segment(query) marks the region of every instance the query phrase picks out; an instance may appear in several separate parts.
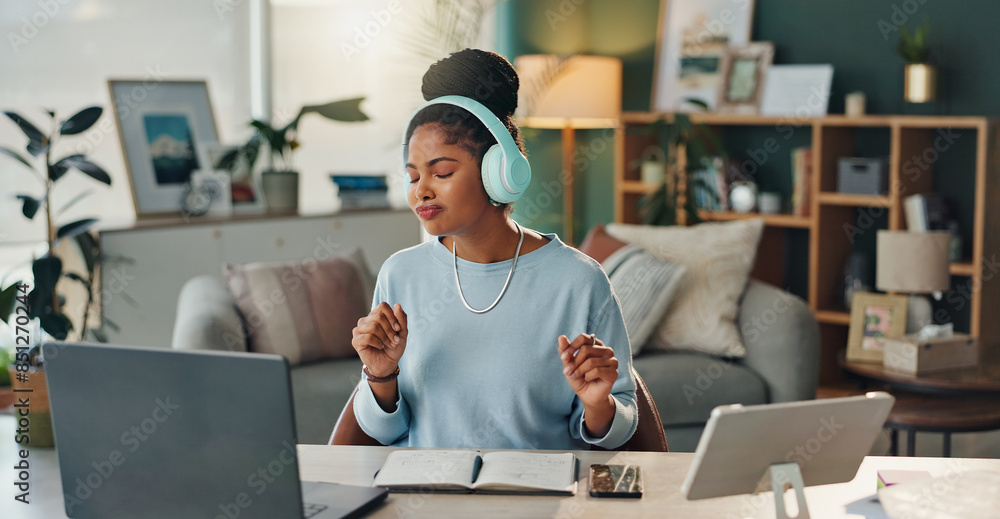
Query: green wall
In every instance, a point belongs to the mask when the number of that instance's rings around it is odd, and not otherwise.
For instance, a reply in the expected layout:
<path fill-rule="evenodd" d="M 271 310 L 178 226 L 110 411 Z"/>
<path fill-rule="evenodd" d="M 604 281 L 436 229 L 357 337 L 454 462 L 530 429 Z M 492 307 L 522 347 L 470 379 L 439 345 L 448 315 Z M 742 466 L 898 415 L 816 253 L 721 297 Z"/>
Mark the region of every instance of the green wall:
<path fill-rule="evenodd" d="M 755 0 L 752 39 L 775 43 L 775 64 L 832 63 L 835 70 L 828 112 L 842 114 L 844 93 L 856 90 L 865 91 L 869 113 L 920 113 L 1000 116 L 1000 99 L 993 92 L 1000 83 L 1000 64 L 995 57 L 1000 51 L 1000 2 L 985 0 L 856 0 L 833 2 L 806 0 Z M 569 54 L 580 53 L 617 56 L 623 59 L 623 110 L 648 110 L 660 0 L 508 0 L 499 6 L 499 51 L 510 59 L 522 54 L 541 53 Z M 613 220 L 613 148 L 601 145 L 605 136 L 597 130 L 577 132 L 578 161 L 587 167 L 578 180 L 576 195 L 578 240 L 594 223 Z M 895 52 L 899 22 L 913 28 L 926 18 L 931 21 L 932 58 L 940 68 L 939 102 L 910 106 L 902 101 L 902 61 Z M 535 181 L 524 199 L 546 202 L 540 182 L 558 180 L 561 168 L 560 139 L 557 130 L 532 131 L 527 141 Z M 523 207 L 514 210 L 520 222 L 546 232 L 560 232 L 562 200 L 554 200 L 542 210 Z"/>

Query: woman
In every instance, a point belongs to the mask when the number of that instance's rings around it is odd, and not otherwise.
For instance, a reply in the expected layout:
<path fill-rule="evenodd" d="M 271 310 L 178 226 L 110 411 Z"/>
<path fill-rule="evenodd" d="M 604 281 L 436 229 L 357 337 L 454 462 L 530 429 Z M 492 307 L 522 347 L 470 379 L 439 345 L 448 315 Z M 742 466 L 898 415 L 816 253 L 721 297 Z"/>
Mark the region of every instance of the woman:
<path fill-rule="evenodd" d="M 629 343 L 617 300 L 613 295 L 607 277 L 596 262 L 550 235 L 522 228 L 510 218 L 511 205 L 495 202 L 487 192 L 481 172 L 484 155 L 497 140 L 478 117 L 452 104 L 430 104 L 413 116 L 404 137 L 408 203 L 428 233 L 438 239 L 396 253 L 385 262 L 378 277 L 371 313 L 357 322 L 352 342 L 366 368 L 353 407 L 362 430 L 385 445 L 459 448 L 578 449 L 593 445 L 616 449 L 633 434 L 637 420 Z M 517 103 L 518 79 L 508 60 L 491 52 L 466 49 L 432 65 L 423 78 L 422 92 L 427 101 L 454 94 L 477 100 L 501 121 L 523 153 L 519 130 L 511 120 Z"/>

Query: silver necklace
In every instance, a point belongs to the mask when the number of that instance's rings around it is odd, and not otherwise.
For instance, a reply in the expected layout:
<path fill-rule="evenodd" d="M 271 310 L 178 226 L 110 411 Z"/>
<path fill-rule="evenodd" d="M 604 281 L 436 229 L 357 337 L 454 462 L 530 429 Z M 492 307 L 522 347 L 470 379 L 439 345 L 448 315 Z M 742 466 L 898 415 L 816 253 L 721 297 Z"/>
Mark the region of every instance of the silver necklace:
<path fill-rule="evenodd" d="M 507 289 L 510 281 L 514 272 L 523 241 L 524 234 L 522 228 L 515 222 L 519 235 L 519 239 L 510 271 L 504 284 L 498 296 L 490 306 L 481 310 L 474 309 L 468 304 L 463 294 L 458 275 L 457 264 L 456 241 L 453 236 L 453 261 L 455 281 L 463 305 L 470 311 L 477 314 L 485 313 L 495 307 L 502 297 Z"/>

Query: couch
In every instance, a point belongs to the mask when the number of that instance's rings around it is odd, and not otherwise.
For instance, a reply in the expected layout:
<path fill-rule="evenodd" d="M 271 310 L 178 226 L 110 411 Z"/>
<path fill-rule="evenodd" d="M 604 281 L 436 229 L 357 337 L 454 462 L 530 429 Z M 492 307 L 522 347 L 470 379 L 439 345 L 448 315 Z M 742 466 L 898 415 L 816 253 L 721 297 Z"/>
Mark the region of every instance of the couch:
<path fill-rule="evenodd" d="M 740 301 L 738 321 L 748 353 L 743 359 L 732 359 L 700 353 L 676 351 L 644 351 L 634 357 L 634 367 L 645 381 L 656 404 L 672 451 L 693 451 L 712 408 L 723 404 L 740 403 L 746 405 L 809 399 L 814 399 L 818 383 L 819 347 L 818 326 L 811 311 L 801 300 L 767 284 L 750 280 Z M 299 443 L 326 444 L 343 407 L 360 379 L 361 363 L 355 356 L 302 364 L 292 367 L 291 376 Z M 226 284 L 219 276 L 198 276 L 187 281 L 180 293 L 172 343 L 172 348 L 184 350 L 240 350 L 240 345 L 232 345 L 232 337 L 241 335 L 242 320 Z"/>

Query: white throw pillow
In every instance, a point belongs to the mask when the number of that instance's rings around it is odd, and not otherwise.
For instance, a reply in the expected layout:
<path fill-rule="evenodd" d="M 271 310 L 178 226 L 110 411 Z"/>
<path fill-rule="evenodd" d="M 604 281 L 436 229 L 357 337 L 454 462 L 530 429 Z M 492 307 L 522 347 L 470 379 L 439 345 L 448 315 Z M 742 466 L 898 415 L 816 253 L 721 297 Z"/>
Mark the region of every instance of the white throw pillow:
<path fill-rule="evenodd" d="M 746 352 L 736 321 L 740 300 L 755 260 L 758 243 L 764 227 L 763 219 L 754 219 L 720 223 L 704 223 L 693 226 L 652 226 L 621 224 L 607 224 L 607 231 L 611 236 L 642 248 L 662 260 L 685 266 L 687 271 L 670 307 L 647 345 L 648 349 L 667 350 L 690 350 L 731 357 L 744 357 Z"/>
<path fill-rule="evenodd" d="M 626 245 L 609 255 L 602 265 L 618 298 L 628 334 L 633 356 L 639 354 L 664 316 L 686 270 L 684 266 L 663 261 L 634 245 Z"/>

